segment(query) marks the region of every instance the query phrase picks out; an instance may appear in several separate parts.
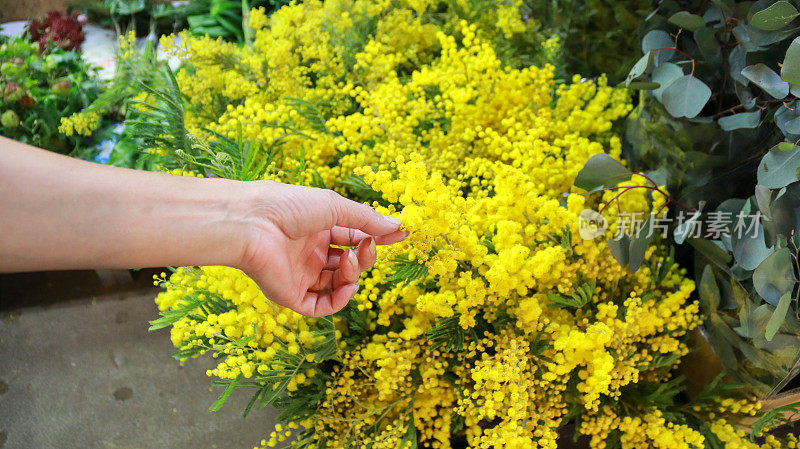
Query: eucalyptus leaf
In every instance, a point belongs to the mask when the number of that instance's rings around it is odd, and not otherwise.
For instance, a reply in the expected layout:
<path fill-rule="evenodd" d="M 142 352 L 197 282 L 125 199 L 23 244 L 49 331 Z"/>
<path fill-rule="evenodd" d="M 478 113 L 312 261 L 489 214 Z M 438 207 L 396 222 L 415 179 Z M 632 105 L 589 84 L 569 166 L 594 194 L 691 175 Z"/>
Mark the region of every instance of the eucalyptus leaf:
<path fill-rule="evenodd" d="M 686 239 L 689 235 L 693 228 L 698 225 L 697 223 L 701 216 L 701 212 L 698 210 L 690 217 L 679 224 L 675 227 L 673 233 L 674 239 L 677 244 L 682 244 Z"/>
<path fill-rule="evenodd" d="M 577 175 L 573 184 L 585 190 L 590 191 L 602 187 L 610 187 L 615 186 L 620 183 L 631 179 L 632 172 L 625 167 L 606 153 L 601 153 L 591 157 Z"/>
<path fill-rule="evenodd" d="M 664 62 L 654 69 L 651 77 L 652 81 L 658 83 L 659 87 L 651 91 L 652 95 L 660 101 L 661 103 L 663 91 L 674 81 L 680 78 L 684 75 L 683 69 L 674 63 Z"/>
<path fill-rule="evenodd" d="M 782 295 L 775 309 L 766 326 L 765 333 L 765 337 L 767 341 L 771 341 L 783 323 L 792 300 L 790 291 Z"/>
<path fill-rule="evenodd" d="M 623 234 L 619 239 L 614 239 L 608 240 L 608 246 L 610 251 L 621 267 L 626 267 L 629 262 L 629 250 L 631 241 L 629 236 Z"/>
<path fill-rule="evenodd" d="M 753 44 L 762 47 L 766 47 L 785 40 L 789 38 L 797 35 L 798 30 L 797 28 L 783 29 L 775 31 L 764 30 L 751 26 L 746 27 L 746 31 L 750 39 Z"/>
<path fill-rule="evenodd" d="M 755 106 L 756 102 L 756 98 L 749 89 L 744 84 L 734 81 L 734 89 L 738 99 L 743 107 L 747 110 L 751 110 Z"/>
<path fill-rule="evenodd" d="M 788 186 L 777 191 L 774 195 L 775 197 L 770 206 L 770 220 L 764 224 L 767 232 L 767 243 L 777 242 L 782 235 L 785 238 L 790 236 L 800 228 L 800 191 L 800 183 L 793 183 Z M 784 193 L 780 195 L 782 190 Z"/>
<path fill-rule="evenodd" d="M 758 184 L 771 189 L 777 189 L 788 185 L 798 180 L 798 176 L 797 171 L 800 166 L 800 147 L 788 142 L 783 142 L 770 149 L 760 162 L 758 167 L 757 174 Z"/>
<path fill-rule="evenodd" d="M 753 273 L 753 282 L 755 290 L 765 301 L 774 306 L 777 306 L 779 300 L 785 294 L 791 294 L 796 282 L 793 263 L 790 252 L 788 248 L 782 248 L 771 255 L 760 264 Z"/>
<path fill-rule="evenodd" d="M 740 72 L 747 66 L 746 59 L 747 54 L 742 45 L 736 45 L 730 52 L 728 56 L 728 61 L 730 68 L 730 76 L 736 81 L 744 85 L 748 84 L 749 81 Z"/>
<path fill-rule="evenodd" d="M 760 119 L 760 111 L 739 113 L 720 118 L 718 121 L 721 128 L 725 131 L 730 131 L 738 129 L 746 129 L 755 128 L 758 126 Z"/>
<path fill-rule="evenodd" d="M 701 16 L 685 11 L 680 11 L 669 17 L 669 22 L 681 28 L 691 31 L 695 31 L 701 28 L 705 27 L 705 22 Z"/>
<path fill-rule="evenodd" d="M 638 81 L 632 81 L 628 86 L 629 89 L 634 90 L 652 90 L 660 88 L 660 84 L 656 82 Z"/>
<path fill-rule="evenodd" d="M 787 50 L 784 59 L 781 69 L 781 78 L 786 81 L 795 85 L 800 85 L 800 37 L 797 37 L 792 41 Z"/>
<path fill-rule="evenodd" d="M 753 28 L 740 22 L 732 31 L 733 34 L 739 44 L 744 50 L 745 53 L 761 51 L 765 48 L 753 42 L 750 33 L 748 33 L 748 29 Z"/>
<path fill-rule="evenodd" d="M 702 110 L 711 96 L 711 89 L 703 82 L 691 75 L 685 75 L 671 83 L 662 93 L 662 102 L 669 113 L 674 117 L 695 118 Z M 787 95 L 788 93 L 788 83 L 787 85 Z"/>
<path fill-rule="evenodd" d="M 774 114 L 774 122 L 784 135 L 787 141 L 796 141 L 800 136 L 792 131 L 793 126 L 788 124 L 793 120 L 800 117 L 800 111 L 796 110 L 800 106 L 800 102 L 796 101 L 793 101 L 785 105 L 786 107 L 777 107 Z"/>
<path fill-rule="evenodd" d="M 720 44 L 717 38 L 715 29 L 704 27 L 694 32 L 694 39 L 697 44 L 699 49 L 707 64 L 715 66 L 721 65 L 722 61 L 722 54 Z"/>
<path fill-rule="evenodd" d="M 800 134 L 800 117 L 796 117 L 792 119 L 785 122 L 783 131 L 787 133 L 795 135 Z"/>
<path fill-rule="evenodd" d="M 730 253 L 721 248 L 711 240 L 700 238 L 689 238 L 685 241 L 690 244 L 696 250 L 723 271 L 728 270 L 728 265 L 732 258 Z"/>
<path fill-rule="evenodd" d="M 789 93 L 789 83 L 782 80 L 779 75 L 763 63 L 760 63 L 743 68 L 741 74 L 746 78 L 761 88 L 776 99 L 781 99 L 786 97 Z"/>
<path fill-rule="evenodd" d="M 631 70 L 626 78 L 625 83 L 626 86 L 630 86 L 631 82 L 639 78 L 647 72 L 652 66 L 654 62 L 654 51 L 649 51 L 637 61 Z"/>
<path fill-rule="evenodd" d="M 654 215 L 650 215 L 642 225 L 635 236 L 631 240 L 629 248 L 629 257 L 628 259 L 629 271 L 634 274 L 640 267 L 644 260 L 645 254 L 654 234 L 653 229 L 653 221 Z"/>
<path fill-rule="evenodd" d="M 782 28 L 786 26 L 800 14 L 794 6 L 787 1 L 781 0 L 762 10 L 754 14 L 750 22 L 754 26 L 764 30 L 774 31 Z"/>
<path fill-rule="evenodd" d="M 770 205 L 771 200 L 772 190 L 766 187 L 758 184 L 755 188 L 755 197 L 757 205 L 762 214 L 767 218 L 771 218 L 771 214 Z"/>
<path fill-rule="evenodd" d="M 701 276 L 698 293 L 703 313 L 716 313 L 720 303 L 720 290 L 716 282 L 716 278 L 711 265 L 706 265 Z"/>
<path fill-rule="evenodd" d="M 742 269 L 747 270 L 753 270 L 767 258 L 773 251 L 767 247 L 765 241 L 764 228 L 757 216 L 744 213 L 738 219 L 731 236 L 732 240 L 734 257 Z"/>
<path fill-rule="evenodd" d="M 643 37 L 641 46 L 643 54 L 647 55 L 650 51 L 654 51 L 654 63 L 658 65 L 671 59 L 674 55 L 675 51 L 666 49 L 660 50 L 656 50 L 665 47 L 675 47 L 675 40 L 666 31 L 660 30 L 652 30 Z"/>

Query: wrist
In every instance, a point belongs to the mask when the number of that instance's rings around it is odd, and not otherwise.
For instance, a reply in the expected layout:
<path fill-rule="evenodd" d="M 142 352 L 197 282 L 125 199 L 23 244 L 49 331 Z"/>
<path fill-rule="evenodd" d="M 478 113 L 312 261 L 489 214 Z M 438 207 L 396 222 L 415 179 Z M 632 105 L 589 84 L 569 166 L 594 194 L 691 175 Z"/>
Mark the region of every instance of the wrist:
<path fill-rule="evenodd" d="M 204 258 L 209 257 L 212 261 L 207 264 L 228 266 L 242 269 L 247 247 L 257 225 L 257 217 L 253 214 L 256 194 L 253 183 L 220 179 L 205 180 L 202 208 L 206 210 L 208 214 L 204 227 L 198 235 L 200 245 L 203 247 L 197 254 Z"/>

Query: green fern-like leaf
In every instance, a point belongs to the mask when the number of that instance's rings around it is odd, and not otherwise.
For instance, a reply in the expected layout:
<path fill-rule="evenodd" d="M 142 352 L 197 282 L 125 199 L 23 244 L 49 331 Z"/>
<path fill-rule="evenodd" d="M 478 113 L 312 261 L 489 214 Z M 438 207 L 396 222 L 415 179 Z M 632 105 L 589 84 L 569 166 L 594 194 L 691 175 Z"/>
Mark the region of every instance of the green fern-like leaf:
<path fill-rule="evenodd" d="M 287 97 L 287 105 L 295 109 L 298 113 L 306 122 L 311 129 L 317 132 L 327 134 L 332 134 L 326 124 L 326 120 L 319 104 L 310 102 L 302 99 L 291 97 Z"/>
<path fill-rule="evenodd" d="M 547 307 L 554 308 L 581 308 L 590 302 L 594 294 L 596 288 L 596 284 L 594 280 L 590 282 L 585 282 L 579 285 L 571 295 L 567 296 L 559 294 L 549 293 L 547 295 L 551 302 Z"/>
<path fill-rule="evenodd" d="M 428 272 L 427 266 L 417 261 L 410 261 L 407 255 L 403 254 L 392 259 L 394 270 L 393 274 L 386 278 L 386 281 L 390 283 L 395 283 L 402 282 L 404 286 L 416 280 L 424 278 Z"/>
<path fill-rule="evenodd" d="M 760 436 L 766 431 L 791 423 L 791 420 L 786 417 L 785 414 L 789 414 L 791 416 L 800 413 L 800 402 L 796 402 L 772 409 L 766 412 L 752 425 L 750 435 L 749 434 L 751 441 L 754 441 L 756 437 Z"/>
<path fill-rule="evenodd" d="M 441 349 L 446 352 L 453 352 L 461 351 L 468 334 L 473 340 L 477 340 L 477 336 L 472 328 L 466 329 L 460 325 L 460 315 L 453 315 L 455 316 L 444 318 L 440 318 L 435 326 L 427 331 L 427 338 L 433 343 L 431 349 Z"/>

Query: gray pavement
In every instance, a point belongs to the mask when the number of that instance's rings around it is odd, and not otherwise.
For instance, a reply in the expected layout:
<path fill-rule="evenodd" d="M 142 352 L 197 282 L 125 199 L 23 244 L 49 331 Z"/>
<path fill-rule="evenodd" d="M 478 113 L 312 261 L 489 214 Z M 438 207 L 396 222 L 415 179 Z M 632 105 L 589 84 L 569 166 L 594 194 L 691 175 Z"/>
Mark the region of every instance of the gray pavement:
<path fill-rule="evenodd" d="M 240 415 L 249 398 L 245 392 L 235 393 L 218 413 L 207 409 L 222 391 L 218 387 L 210 391 L 211 379 L 205 376 L 205 370 L 213 365 L 211 358 L 191 359 L 182 367 L 170 355 L 173 351 L 168 330 L 147 332 L 147 321 L 157 316 L 153 290 L 101 297 L 0 313 L 0 448 L 5 449 L 190 449 L 250 449 L 272 430 L 277 412 L 271 409 L 255 411 L 245 420 Z"/>

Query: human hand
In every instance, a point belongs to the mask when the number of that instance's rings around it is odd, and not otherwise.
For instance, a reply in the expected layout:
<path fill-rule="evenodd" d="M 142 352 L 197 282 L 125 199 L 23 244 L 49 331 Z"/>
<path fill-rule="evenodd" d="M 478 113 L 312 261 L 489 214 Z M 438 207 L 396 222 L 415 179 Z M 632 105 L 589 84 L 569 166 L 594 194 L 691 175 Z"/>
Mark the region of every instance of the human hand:
<path fill-rule="evenodd" d="M 396 243 L 406 238 L 407 232 L 399 230 L 400 221 L 392 217 L 383 216 L 370 207 L 347 199 L 330 190 L 284 184 L 269 181 L 255 183 L 254 195 L 250 195 L 248 219 L 251 231 L 247 234 L 242 261 L 238 267 L 252 278 L 270 300 L 304 315 L 316 317 L 332 314 L 343 308 L 357 291 L 359 274 L 374 264 L 377 256 L 376 245 Z M 345 250 L 330 247 L 332 245 L 357 247 Z"/>

